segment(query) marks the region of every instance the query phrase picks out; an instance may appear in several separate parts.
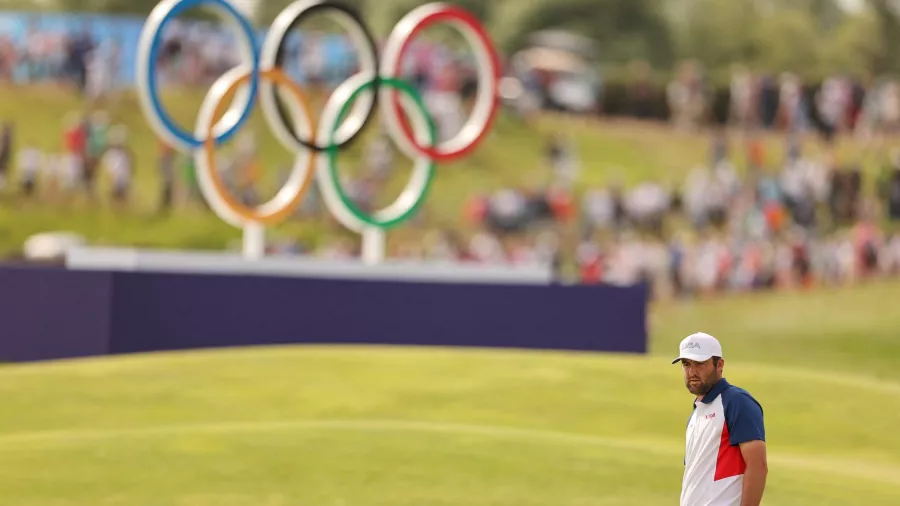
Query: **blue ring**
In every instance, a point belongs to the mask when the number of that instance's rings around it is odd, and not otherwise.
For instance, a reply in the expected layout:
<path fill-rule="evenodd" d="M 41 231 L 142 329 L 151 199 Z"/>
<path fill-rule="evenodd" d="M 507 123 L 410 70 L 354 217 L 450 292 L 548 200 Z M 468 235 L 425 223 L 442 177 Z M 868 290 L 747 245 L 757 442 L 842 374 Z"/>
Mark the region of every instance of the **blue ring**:
<path fill-rule="evenodd" d="M 206 140 L 197 140 L 193 134 L 181 129 L 166 112 L 159 99 L 156 81 L 154 78 L 160 45 L 160 36 L 165 26 L 171 19 L 187 9 L 206 4 L 214 4 L 221 7 L 237 20 L 247 39 L 250 43 L 252 59 L 251 63 L 249 99 L 237 122 L 229 129 L 214 139 L 216 146 L 231 138 L 244 123 L 249 119 L 251 110 L 255 104 L 259 80 L 260 57 L 253 29 L 249 22 L 235 7 L 225 0 L 181 0 L 164 16 L 152 38 L 147 65 L 148 94 L 153 107 L 164 126 L 171 134 L 192 148 L 196 148 L 202 145 Z"/>

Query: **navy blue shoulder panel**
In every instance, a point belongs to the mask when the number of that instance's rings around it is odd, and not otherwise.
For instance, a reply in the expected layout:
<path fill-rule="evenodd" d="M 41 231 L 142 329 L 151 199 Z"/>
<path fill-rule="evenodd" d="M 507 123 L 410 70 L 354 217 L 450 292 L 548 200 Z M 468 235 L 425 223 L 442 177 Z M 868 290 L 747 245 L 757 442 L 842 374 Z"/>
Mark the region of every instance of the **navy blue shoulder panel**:
<path fill-rule="evenodd" d="M 730 442 L 732 446 L 751 441 L 758 440 L 765 441 L 765 432 L 762 406 L 747 391 L 730 384 L 721 394 L 724 409 L 726 425 L 729 432 Z"/>

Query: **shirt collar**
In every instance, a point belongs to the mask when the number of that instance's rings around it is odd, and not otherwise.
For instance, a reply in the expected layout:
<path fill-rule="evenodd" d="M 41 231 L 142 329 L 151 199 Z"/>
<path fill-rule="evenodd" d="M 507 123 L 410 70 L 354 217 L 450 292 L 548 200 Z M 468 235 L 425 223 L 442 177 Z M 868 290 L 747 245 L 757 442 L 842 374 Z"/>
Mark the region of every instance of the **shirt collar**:
<path fill-rule="evenodd" d="M 721 378 L 714 386 L 701 400 L 704 404 L 709 404 L 713 402 L 724 390 L 730 386 L 730 385 L 725 378 Z"/>

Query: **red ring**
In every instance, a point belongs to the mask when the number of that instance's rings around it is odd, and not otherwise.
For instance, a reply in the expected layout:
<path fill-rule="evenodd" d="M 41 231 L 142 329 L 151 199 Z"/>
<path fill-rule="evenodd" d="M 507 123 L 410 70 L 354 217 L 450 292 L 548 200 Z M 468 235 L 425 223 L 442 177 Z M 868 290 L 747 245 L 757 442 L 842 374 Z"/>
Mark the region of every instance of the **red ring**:
<path fill-rule="evenodd" d="M 395 68 L 399 70 L 405 53 L 415 36 L 424 29 L 436 23 L 447 20 L 462 22 L 470 27 L 486 50 L 490 58 L 494 80 L 493 98 L 490 113 L 482 131 L 469 145 L 452 152 L 443 153 L 438 150 L 438 146 L 432 147 L 424 147 L 418 143 L 400 104 L 400 93 L 393 91 L 393 105 L 403 133 L 415 148 L 421 153 L 428 156 L 435 162 L 452 162 L 471 153 L 481 142 L 491 128 L 497 114 L 499 102 L 498 89 L 501 76 L 501 64 L 494 46 L 481 22 L 472 14 L 466 10 L 456 6 L 445 6 L 444 9 L 428 15 L 417 24 L 406 37 L 397 54 Z"/>

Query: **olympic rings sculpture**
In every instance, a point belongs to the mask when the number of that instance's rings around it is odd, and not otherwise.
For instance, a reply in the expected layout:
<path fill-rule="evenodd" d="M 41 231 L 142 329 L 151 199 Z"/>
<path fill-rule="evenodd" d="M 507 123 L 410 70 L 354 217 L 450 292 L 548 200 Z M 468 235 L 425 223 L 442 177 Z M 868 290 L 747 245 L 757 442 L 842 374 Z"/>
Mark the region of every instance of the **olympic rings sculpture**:
<path fill-rule="evenodd" d="M 356 11 L 331 0 L 295 0 L 276 17 L 260 50 L 256 45 L 251 23 L 227 0 L 164 0 L 151 11 L 139 38 L 136 74 L 142 110 L 156 134 L 176 149 L 193 155 L 202 194 L 216 214 L 236 227 L 276 223 L 287 217 L 303 198 L 314 172 L 327 207 L 344 226 L 357 232 L 394 227 L 410 217 L 422 203 L 430 187 L 437 163 L 457 160 L 474 150 L 490 129 L 497 112 L 501 66 L 492 42 L 479 20 L 465 9 L 441 3 L 427 4 L 411 11 L 397 23 L 384 44 L 380 66 L 375 40 Z M 162 105 L 155 76 L 163 29 L 177 14 L 199 6 L 213 7 L 239 39 L 240 64 L 220 77 L 203 100 L 193 133 L 179 127 Z M 413 38 L 423 30 L 437 24 L 448 24 L 460 31 L 474 51 L 478 70 L 478 86 L 471 115 L 454 137 L 438 143 L 434 122 L 415 88 L 398 77 L 401 62 Z M 271 201 L 252 209 L 231 196 L 215 167 L 215 148 L 230 139 L 247 121 L 258 94 L 265 121 L 280 144 L 296 155 L 288 181 Z M 345 30 L 358 57 L 359 71 L 341 84 L 332 92 L 317 123 L 312 114 L 304 91 L 281 70 L 281 59 L 288 32 L 314 13 L 328 15 Z M 342 189 L 337 170 L 337 154 L 351 143 L 368 123 L 377 105 L 384 116 L 389 136 L 403 154 L 414 160 L 413 176 L 394 204 L 368 215 L 356 206 Z M 276 99 L 275 85 L 287 90 L 286 106 L 294 121 L 290 121 Z M 223 112 L 227 97 L 235 96 L 231 108 Z"/>

